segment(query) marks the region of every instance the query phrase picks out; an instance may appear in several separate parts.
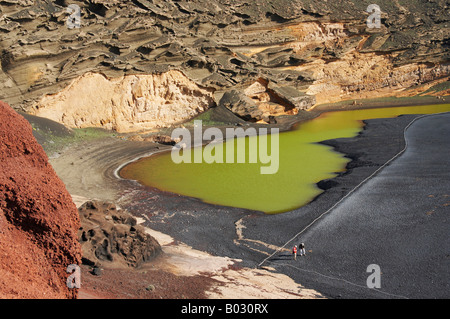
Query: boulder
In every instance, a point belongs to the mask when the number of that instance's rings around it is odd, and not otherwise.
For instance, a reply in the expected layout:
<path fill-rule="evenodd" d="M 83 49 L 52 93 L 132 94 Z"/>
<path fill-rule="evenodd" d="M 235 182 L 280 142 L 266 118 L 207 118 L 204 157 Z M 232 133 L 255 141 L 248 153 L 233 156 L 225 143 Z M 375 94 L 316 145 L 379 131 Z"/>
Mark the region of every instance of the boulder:
<path fill-rule="evenodd" d="M 146 233 L 144 228 L 138 224 L 135 218 L 125 210 L 118 209 L 115 204 L 107 202 L 97 201 L 88 201 L 79 208 L 79 212 L 81 224 L 78 234 L 82 249 L 83 255 L 83 263 L 95 267 L 129 267 L 136 268 L 158 256 L 161 252 L 161 248 L 158 242 L 153 237 Z"/>
<path fill-rule="evenodd" d="M 316 102 L 314 95 L 309 95 L 299 91 L 295 88 L 290 86 L 279 86 L 272 84 L 274 83 L 269 83 L 267 88 L 272 94 L 285 103 L 290 104 L 294 108 L 298 110 L 307 110 L 311 108 Z"/>

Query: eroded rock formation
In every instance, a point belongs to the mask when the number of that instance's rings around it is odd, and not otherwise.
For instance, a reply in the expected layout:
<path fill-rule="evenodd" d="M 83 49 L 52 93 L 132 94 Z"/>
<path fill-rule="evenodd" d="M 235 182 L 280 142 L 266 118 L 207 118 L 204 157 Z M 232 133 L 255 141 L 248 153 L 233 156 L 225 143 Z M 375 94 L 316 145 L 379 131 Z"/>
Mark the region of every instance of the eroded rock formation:
<path fill-rule="evenodd" d="M 79 220 L 77 209 L 64 185 L 48 162 L 48 159 L 42 148 L 33 137 L 31 125 L 6 104 L 0 101 L 0 263 L 0 298 L 76 298 L 77 290 L 68 288 L 66 282 L 68 275 L 66 271 L 70 264 L 81 264 L 81 250 L 77 235 Z"/>
<path fill-rule="evenodd" d="M 79 209 L 81 224 L 78 234 L 82 246 L 83 256 L 83 263 L 97 267 L 138 267 L 144 263 L 158 256 L 161 252 L 161 248 L 158 242 L 154 238 L 147 234 L 142 226 L 138 225 L 136 220 L 132 215 L 125 211 L 119 209 L 112 203 L 96 201 L 88 201 L 82 205 Z"/>
<path fill-rule="evenodd" d="M 275 121 L 275 116 L 286 115 L 296 115 L 301 110 L 309 110 L 316 102 L 315 96 L 306 94 L 291 86 L 279 86 L 267 80 L 260 78 L 252 84 L 242 91 L 235 90 L 227 91 L 220 100 L 219 105 L 226 107 L 238 116 L 247 121 L 254 121 L 268 123 Z"/>
<path fill-rule="evenodd" d="M 337 1 L 282 0 L 260 1 L 226 1 L 208 0 L 182 1 L 142 0 L 126 1 L 120 0 L 70 1 L 80 8 L 80 28 L 69 28 L 68 21 L 72 21 L 74 12 L 67 9 L 69 3 L 65 1 L 40 1 L 0 1 L 1 18 L 0 23 L 0 98 L 17 108 L 28 110 L 45 95 L 58 93 L 76 79 L 83 79 L 86 73 L 103 74 L 111 80 L 128 76 L 160 74 L 177 68 L 198 84 L 216 89 L 218 94 L 233 90 L 243 91 L 262 77 L 281 88 L 288 87 L 304 94 L 316 97 L 316 104 L 356 98 L 387 96 L 403 94 L 406 89 L 426 83 L 449 80 L 449 29 L 448 2 L 443 0 L 403 2 L 395 1 L 378 1 L 381 11 L 381 28 L 369 28 L 366 21 L 369 16 L 366 2 L 350 0 Z M 263 112 L 277 114 L 286 107 L 283 103 L 278 106 L 262 104 Z M 104 125 L 121 127 L 123 120 L 119 118 Z M 140 112 L 128 111 L 140 117 Z M 154 113 L 155 121 L 160 114 Z M 104 79 L 98 77 L 100 85 Z M 148 120 L 136 119 L 142 123 Z M 75 121 L 83 122 L 81 117 Z"/>

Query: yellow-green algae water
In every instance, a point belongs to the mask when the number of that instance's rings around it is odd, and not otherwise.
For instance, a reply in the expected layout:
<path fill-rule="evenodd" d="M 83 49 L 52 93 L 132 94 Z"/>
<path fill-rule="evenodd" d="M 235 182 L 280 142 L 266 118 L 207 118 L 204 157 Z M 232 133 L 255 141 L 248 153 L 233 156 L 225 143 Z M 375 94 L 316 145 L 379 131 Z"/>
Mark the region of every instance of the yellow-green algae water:
<path fill-rule="evenodd" d="M 430 114 L 450 111 L 450 104 L 369 109 L 328 112 L 316 118 L 297 126 L 295 130 L 279 133 L 279 168 L 276 174 L 262 175 L 259 168 L 268 164 L 248 163 L 249 140 L 262 137 L 244 137 L 247 157 L 246 163 L 187 163 L 175 164 L 172 160 L 170 152 L 160 153 L 134 162 L 124 167 L 120 172 L 121 177 L 138 181 L 144 185 L 183 195 L 197 198 L 209 203 L 261 211 L 270 214 L 286 212 L 300 207 L 308 203 L 322 192 L 316 185 L 319 181 L 334 177 L 340 172 L 344 171 L 349 159 L 336 152 L 331 147 L 317 143 L 329 139 L 354 137 L 363 129 L 363 120 L 381 118 L 390 118 L 406 114 Z M 234 147 L 236 155 L 238 144 L 236 139 L 224 143 L 224 151 L 229 147 Z M 204 148 L 198 147 L 191 152 L 202 152 Z M 270 144 L 271 135 L 268 139 Z"/>

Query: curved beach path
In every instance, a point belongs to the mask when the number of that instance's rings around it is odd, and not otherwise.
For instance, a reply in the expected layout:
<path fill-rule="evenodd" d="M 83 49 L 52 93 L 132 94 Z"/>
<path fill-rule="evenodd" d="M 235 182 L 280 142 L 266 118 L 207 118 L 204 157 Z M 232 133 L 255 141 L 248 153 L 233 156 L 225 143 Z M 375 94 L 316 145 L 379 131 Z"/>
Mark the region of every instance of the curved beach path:
<path fill-rule="evenodd" d="M 278 253 L 265 261 L 263 265 L 273 267 L 282 272 L 287 273 L 305 286 L 315 289 L 331 297 L 356 298 L 449 298 L 450 291 L 450 113 L 445 113 L 420 117 L 406 130 L 405 137 L 408 145 L 405 152 L 343 200 L 329 212 L 305 229 L 292 243 L 305 242 L 308 253 L 306 257 L 298 257 L 296 262 L 285 251 Z M 381 289 L 368 289 L 366 282 L 372 272 L 367 272 L 368 265 L 377 264 L 381 271 Z"/>

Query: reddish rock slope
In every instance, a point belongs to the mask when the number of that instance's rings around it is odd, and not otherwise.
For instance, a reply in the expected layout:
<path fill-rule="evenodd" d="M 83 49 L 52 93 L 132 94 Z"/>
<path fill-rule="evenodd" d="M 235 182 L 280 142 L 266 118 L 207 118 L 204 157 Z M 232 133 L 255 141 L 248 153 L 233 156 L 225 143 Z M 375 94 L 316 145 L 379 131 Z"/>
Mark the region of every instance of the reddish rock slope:
<path fill-rule="evenodd" d="M 33 136 L 30 124 L 5 103 L 0 102 L 0 279 L 0 298 L 77 298 L 77 290 L 67 288 L 66 281 L 68 275 L 66 271 L 68 265 L 81 263 L 81 251 L 77 236 L 79 221 L 77 209 L 64 185 L 48 162 L 48 158 Z"/>

